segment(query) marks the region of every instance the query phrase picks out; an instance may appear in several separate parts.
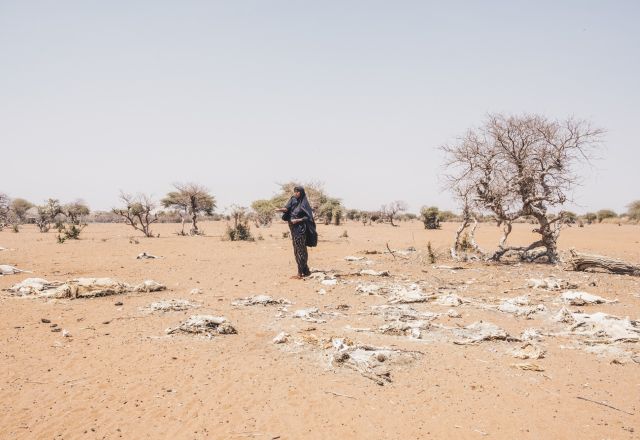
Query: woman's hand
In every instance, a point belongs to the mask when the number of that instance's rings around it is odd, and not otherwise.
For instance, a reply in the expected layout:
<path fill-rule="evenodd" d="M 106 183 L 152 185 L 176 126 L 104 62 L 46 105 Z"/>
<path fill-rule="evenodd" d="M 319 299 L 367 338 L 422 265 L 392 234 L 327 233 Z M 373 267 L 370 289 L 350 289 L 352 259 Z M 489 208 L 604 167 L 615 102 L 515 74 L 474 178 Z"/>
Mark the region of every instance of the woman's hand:
<path fill-rule="evenodd" d="M 275 212 L 285 212 L 288 210 L 285 208 L 277 208 L 276 207 Z"/>
<path fill-rule="evenodd" d="M 297 224 L 301 222 L 303 220 L 299 219 L 292 219 L 291 222 L 293 224 Z"/>

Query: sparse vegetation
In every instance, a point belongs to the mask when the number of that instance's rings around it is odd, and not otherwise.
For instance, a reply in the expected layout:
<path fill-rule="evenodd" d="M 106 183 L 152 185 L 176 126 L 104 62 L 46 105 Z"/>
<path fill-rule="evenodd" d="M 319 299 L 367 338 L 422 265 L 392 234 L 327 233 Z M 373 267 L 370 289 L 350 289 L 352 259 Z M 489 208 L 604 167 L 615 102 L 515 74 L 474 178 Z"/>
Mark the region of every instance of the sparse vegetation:
<path fill-rule="evenodd" d="M 425 229 L 440 229 L 440 212 L 438 208 L 434 206 L 430 207 L 425 206 L 421 210 L 421 217 L 424 224 Z"/>
<path fill-rule="evenodd" d="M 430 264 L 435 264 L 437 261 L 437 257 L 432 247 L 431 241 L 430 240 L 427 244 L 427 251 Z"/>
<path fill-rule="evenodd" d="M 252 202 L 251 207 L 254 213 L 255 223 L 257 227 L 263 226 L 264 227 L 270 226 L 272 224 L 275 214 L 274 214 L 276 207 L 272 200 L 260 199 Z"/>
<path fill-rule="evenodd" d="M 153 237 L 150 225 L 157 221 L 158 217 L 154 212 L 155 205 L 150 196 L 143 194 L 133 196 L 125 193 L 121 193 L 120 198 L 125 208 L 114 208 L 112 212 L 123 218 L 125 223 L 134 229 L 140 231 L 147 237 Z"/>
<path fill-rule="evenodd" d="M 10 220 L 9 215 L 10 217 L 10 204 L 11 202 L 9 197 L 5 193 L 0 193 L 0 232 L 8 224 Z"/>
<path fill-rule="evenodd" d="M 602 209 L 598 211 L 597 212 L 597 221 L 600 223 L 604 220 L 611 218 L 617 218 L 618 216 L 616 212 L 610 209 Z"/>
<path fill-rule="evenodd" d="M 249 220 L 246 207 L 232 206 L 229 217 L 233 223 L 228 225 L 225 234 L 225 239 L 232 241 L 254 241 L 250 231 Z"/>
<path fill-rule="evenodd" d="M 584 215 L 584 218 L 587 223 L 587 224 L 591 224 L 596 221 L 598 217 L 596 213 L 589 212 Z"/>
<path fill-rule="evenodd" d="M 631 221 L 640 221 L 640 200 L 637 200 L 632 202 L 626 207 L 628 208 L 627 215 Z"/>
<path fill-rule="evenodd" d="M 26 223 L 26 217 L 27 211 L 33 207 L 34 205 L 30 202 L 22 198 L 16 198 L 11 201 L 10 209 L 13 213 L 18 223 Z"/>
<path fill-rule="evenodd" d="M 161 200 L 162 207 L 175 209 L 179 212 L 182 220 L 182 230 L 180 235 L 185 235 L 184 228 L 186 217 L 190 217 L 191 221 L 190 235 L 200 235 L 201 233 L 198 227 L 197 222 L 199 214 L 212 215 L 216 205 L 215 199 L 204 186 L 192 183 L 186 184 L 174 184 L 175 191 L 170 192 Z"/>
<path fill-rule="evenodd" d="M 48 199 L 47 203 L 43 205 L 37 206 L 37 215 L 36 224 L 42 234 L 49 231 L 52 223 L 56 223 L 61 227 L 61 223 L 59 217 L 63 212 L 62 207 L 58 199 Z"/>
<path fill-rule="evenodd" d="M 382 206 L 380 211 L 384 218 L 386 218 L 392 226 L 398 226 L 394 222 L 394 218 L 400 213 L 404 212 L 409 208 L 406 202 L 399 200 L 390 203 Z"/>

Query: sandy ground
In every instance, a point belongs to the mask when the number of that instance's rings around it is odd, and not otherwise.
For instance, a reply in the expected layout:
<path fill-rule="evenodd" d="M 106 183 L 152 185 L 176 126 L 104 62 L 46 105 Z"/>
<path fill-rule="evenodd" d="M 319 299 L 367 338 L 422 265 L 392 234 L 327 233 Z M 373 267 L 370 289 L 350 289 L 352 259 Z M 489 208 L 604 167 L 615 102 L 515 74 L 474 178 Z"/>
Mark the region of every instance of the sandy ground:
<path fill-rule="evenodd" d="M 204 223 L 205 237 L 177 237 L 177 225 L 155 225 L 160 238 L 144 239 L 125 225 L 89 225 L 80 241 L 57 244 L 54 233 L 41 234 L 28 225 L 18 234 L 0 231 L 0 262 L 34 272 L 0 277 L 0 288 L 5 289 L 30 276 L 62 281 L 78 277 L 109 277 L 132 284 L 150 278 L 168 285 L 166 291 L 74 300 L 12 297 L 5 291 L 0 296 L 0 435 L 1 439 L 116 438 L 316 439 L 335 438 L 409 439 L 425 438 L 496 439 L 640 439 L 640 343 L 586 344 L 557 330 L 569 327 L 550 319 L 563 306 L 556 300 L 562 292 L 528 288 L 526 279 L 552 276 L 575 283 L 579 289 L 614 300 L 618 303 L 567 307 L 571 311 L 597 312 L 640 320 L 640 277 L 565 272 L 561 266 L 467 263 L 461 271 L 436 268 L 426 260 L 427 241 L 442 255 L 437 265 L 454 265 L 444 257 L 456 226 L 447 223 L 441 231 L 426 231 L 418 221 L 394 228 L 384 224 L 368 228 L 356 223 L 320 227 L 321 242 L 310 254 L 311 267 L 350 273 L 365 269 L 388 270 L 392 277 L 350 276 L 337 278 L 336 285 L 323 285 L 319 279 L 289 280 L 295 269 L 290 240 L 283 238 L 284 224 L 257 230 L 264 240 L 241 243 L 220 241 L 225 223 Z M 452 293 L 472 301 L 454 308 L 462 317 L 448 317 L 449 307 L 430 302 L 408 305 L 418 311 L 439 313 L 419 339 L 375 332 L 385 321 L 372 307 L 389 303 L 389 295 L 357 295 L 357 284 L 377 283 L 405 286 L 418 282 L 426 294 Z M 595 225 L 563 231 L 561 249 L 574 248 L 640 262 L 640 226 Z M 412 360 L 389 364 L 390 380 L 383 386 L 333 359 L 332 337 L 360 344 L 419 352 Z M 195 314 L 225 315 L 239 333 L 208 338 L 195 335 L 167 335 L 164 330 Z M 454 344 L 453 331 L 481 320 L 498 325 L 515 338 L 467 345 Z M 527 327 L 548 331 L 535 345 L 547 351 L 543 359 L 516 360 L 510 352 L 524 345 L 516 340 Z M 505 298 L 527 295 L 548 309 L 525 318 L 491 308 Z M 148 313 L 140 309 L 153 301 L 172 298 L 187 299 L 202 305 L 196 310 Z M 261 293 L 293 302 L 291 306 L 233 306 L 233 299 Z M 291 316 L 296 310 L 317 306 L 324 322 L 308 322 Z M 498 240 L 497 229 L 483 224 L 479 232 L 479 242 L 486 247 Z M 383 251 L 387 242 L 393 249 L 417 248 L 405 255 L 363 254 L 364 249 Z M 512 242 L 526 241 L 531 225 L 517 225 Z M 272 340 L 281 330 L 291 335 L 287 343 L 274 345 Z M 135 260 L 141 251 L 165 257 L 157 260 Z M 43 317 L 69 332 L 70 338 L 53 331 Z M 532 363 L 544 371 L 521 370 L 513 364 Z M 348 255 L 367 257 L 365 261 L 345 262 Z M 608 404 L 616 409 L 580 398 Z"/>

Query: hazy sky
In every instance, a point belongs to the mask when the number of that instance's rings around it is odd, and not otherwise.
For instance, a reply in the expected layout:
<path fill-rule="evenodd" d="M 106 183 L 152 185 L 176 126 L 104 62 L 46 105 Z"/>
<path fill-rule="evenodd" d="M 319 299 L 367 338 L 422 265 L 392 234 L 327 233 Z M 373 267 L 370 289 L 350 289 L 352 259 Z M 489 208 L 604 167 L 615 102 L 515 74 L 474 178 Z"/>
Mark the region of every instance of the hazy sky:
<path fill-rule="evenodd" d="M 39 203 L 49 197 L 86 200 L 94 210 L 115 207 L 120 190 L 164 195 L 174 182 L 194 181 L 209 186 L 223 208 L 274 195 L 277 182 L 319 180 L 349 207 L 372 209 L 395 199 L 406 200 L 414 212 L 425 203 L 455 209 L 451 196 L 441 190 L 442 158 L 438 148 L 482 121 L 488 112 L 535 113 L 561 118 L 571 115 L 589 119 L 608 131 L 600 160 L 582 170 L 586 180 L 574 195 L 578 211 L 608 207 L 621 212 L 630 201 L 639 198 L 640 56 L 640 2 L 636 1 L 240 1 L 0 1 L 0 191 Z"/>

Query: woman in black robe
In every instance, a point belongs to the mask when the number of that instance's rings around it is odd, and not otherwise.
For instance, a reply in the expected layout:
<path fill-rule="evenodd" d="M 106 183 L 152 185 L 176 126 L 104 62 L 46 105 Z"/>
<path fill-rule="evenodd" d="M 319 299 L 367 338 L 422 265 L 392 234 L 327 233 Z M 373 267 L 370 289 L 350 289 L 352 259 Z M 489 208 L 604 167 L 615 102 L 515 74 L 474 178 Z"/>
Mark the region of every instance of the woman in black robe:
<path fill-rule="evenodd" d="M 298 186 L 294 188 L 294 194 L 290 199 L 285 207 L 276 210 L 283 213 L 282 219 L 288 222 L 291 233 L 295 257 L 298 269 L 298 275 L 294 277 L 299 279 L 310 275 L 310 271 L 307 263 L 308 259 L 307 247 L 315 247 L 317 244 L 317 233 L 312 209 L 308 201 L 304 188 Z"/>

